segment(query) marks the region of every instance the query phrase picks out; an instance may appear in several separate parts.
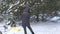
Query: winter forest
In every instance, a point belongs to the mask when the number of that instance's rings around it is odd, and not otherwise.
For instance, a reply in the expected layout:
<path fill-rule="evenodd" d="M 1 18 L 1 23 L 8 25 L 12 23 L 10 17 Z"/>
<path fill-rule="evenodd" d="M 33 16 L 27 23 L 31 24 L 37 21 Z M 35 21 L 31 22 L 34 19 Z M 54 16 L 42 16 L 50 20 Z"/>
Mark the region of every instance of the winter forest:
<path fill-rule="evenodd" d="M 22 26 L 21 27 L 22 19 L 21 19 L 21 16 L 25 5 L 28 5 L 30 9 L 30 10 L 29 10 L 30 12 L 29 12 L 30 13 L 30 23 L 31 23 L 32 28 L 35 33 L 35 34 L 60 34 L 60 29 L 59 29 L 60 28 L 60 0 L 0 0 L 0 27 L 1 27 L 0 30 L 3 34 L 9 34 L 10 33 L 10 34 L 25 34 L 23 33 L 23 29 Z M 18 33 L 12 31 L 10 31 L 9 27 L 10 28 L 10 26 L 6 25 L 9 22 L 9 20 L 13 20 L 14 19 L 15 22 L 16 22 L 17 28 L 20 27 L 21 31 L 19 31 Z M 27 29 L 28 32 L 26 33 L 31 34 L 30 31 Z M 13 32 L 13 33 L 10 32 Z M 10 19 L 8 20 L 8 19 Z M 37 29 L 37 28 L 39 28 Z"/>

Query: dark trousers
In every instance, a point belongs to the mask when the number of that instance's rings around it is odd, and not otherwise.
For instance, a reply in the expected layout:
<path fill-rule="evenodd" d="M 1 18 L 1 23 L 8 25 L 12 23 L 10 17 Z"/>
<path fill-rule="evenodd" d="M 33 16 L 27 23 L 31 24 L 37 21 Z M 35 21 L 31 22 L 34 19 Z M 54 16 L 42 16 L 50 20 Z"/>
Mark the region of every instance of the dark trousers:
<path fill-rule="evenodd" d="M 1 34 L 2 34 L 1 30 L 0 33 Z"/>
<path fill-rule="evenodd" d="M 28 27 L 32 34 L 34 34 L 34 33 L 31 27 L 29 26 L 27 26 Z M 26 25 L 24 28 L 23 26 L 24 30 L 24 33 L 27 34 L 26 28 Z"/>

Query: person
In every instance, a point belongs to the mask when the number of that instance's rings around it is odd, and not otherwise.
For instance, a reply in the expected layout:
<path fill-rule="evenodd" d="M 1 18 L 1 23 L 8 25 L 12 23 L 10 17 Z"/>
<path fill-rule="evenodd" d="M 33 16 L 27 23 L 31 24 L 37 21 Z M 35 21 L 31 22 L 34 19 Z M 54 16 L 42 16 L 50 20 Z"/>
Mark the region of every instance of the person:
<path fill-rule="evenodd" d="M 14 19 L 12 18 L 10 18 L 8 19 L 9 23 L 8 21 L 7 25 L 11 25 L 11 27 L 16 27 L 16 23 Z"/>
<path fill-rule="evenodd" d="M 22 24 L 24 31 L 25 34 L 27 34 L 26 27 L 28 27 L 32 34 L 34 34 L 34 33 L 31 27 L 29 22 L 30 16 L 29 11 L 29 7 L 26 6 L 23 11 L 22 16 Z"/>

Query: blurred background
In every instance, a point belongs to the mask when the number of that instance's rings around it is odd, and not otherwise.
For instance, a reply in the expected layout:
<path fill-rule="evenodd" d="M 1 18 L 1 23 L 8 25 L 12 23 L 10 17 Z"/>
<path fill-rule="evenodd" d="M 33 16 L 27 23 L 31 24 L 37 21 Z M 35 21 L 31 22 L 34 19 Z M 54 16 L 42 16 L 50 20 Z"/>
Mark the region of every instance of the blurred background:
<path fill-rule="evenodd" d="M 6 19 L 7 20 L 9 18 L 14 18 L 14 20 L 19 21 L 21 21 L 21 15 L 23 11 L 24 6 L 27 5 L 30 7 L 30 15 L 31 15 L 30 19 L 31 23 L 32 21 L 37 22 L 42 21 L 46 22 L 44 21 L 49 21 L 60 20 L 60 0 L 0 0 L 0 22 Z"/>
<path fill-rule="evenodd" d="M 58 29 L 59 27 L 58 26 L 60 26 L 60 25 L 57 24 L 58 23 L 60 24 L 60 0 L 0 0 L 0 23 L 4 23 L 4 24 L 7 23 L 9 18 L 11 18 L 15 20 L 16 23 L 18 23 L 20 26 L 22 22 L 21 22 L 21 16 L 25 5 L 28 5 L 30 9 L 30 23 L 34 23 L 32 25 L 35 25 L 31 27 L 35 27 L 36 28 L 35 26 L 37 26 L 38 25 L 39 27 L 47 25 L 46 27 L 49 28 L 51 26 L 51 28 L 55 26 L 53 26 L 54 24 L 53 23 L 55 23 L 55 25 L 56 27 L 55 28 L 57 28 L 58 30 L 57 31 L 59 30 L 60 31 L 60 29 Z M 42 28 L 44 28 L 42 27 L 41 29 L 43 30 Z M 45 25 L 43 23 L 45 23 Z M 48 25 L 50 25 L 49 27 Z M 37 30 L 38 32 L 39 30 Z M 55 34 L 57 34 L 56 32 Z M 52 33 L 49 33 L 52 34 Z M 36 30 L 34 29 L 34 30 Z M 39 24 L 40 23 L 40 24 Z M 49 24 L 48 24 L 49 23 Z M 39 24 L 39 25 L 38 24 Z M 42 24 L 42 25 L 41 25 Z M 48 25 L 47 24 L 48 24 Z M 53 24 L 53 25 L 52 25 Z M 57 24 L 57 25 L 56 25 Z M 52 25 L 52 26 L 51 25 Z M 47 26 L 48 26 L 48 27 Z M 46 29 L 46 28 L 45 28 Z M 50 29 L 51 30 L 51 29 Z"/>

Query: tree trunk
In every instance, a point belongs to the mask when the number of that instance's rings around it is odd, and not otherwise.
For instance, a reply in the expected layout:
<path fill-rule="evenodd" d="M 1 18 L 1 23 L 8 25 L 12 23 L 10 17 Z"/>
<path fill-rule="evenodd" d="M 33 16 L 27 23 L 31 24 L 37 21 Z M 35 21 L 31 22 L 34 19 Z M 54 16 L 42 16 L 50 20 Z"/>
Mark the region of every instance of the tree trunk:
<path fill-rule="evenodd" d="M 37 22 L 39 22 L 39 15 L 36 15 L 37 18 L 36 19 Z"/>

